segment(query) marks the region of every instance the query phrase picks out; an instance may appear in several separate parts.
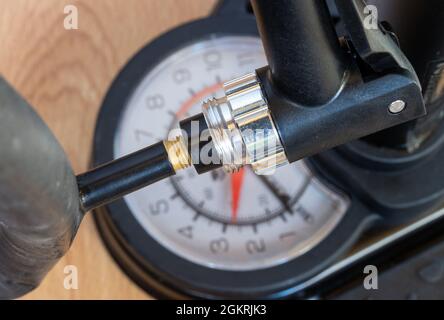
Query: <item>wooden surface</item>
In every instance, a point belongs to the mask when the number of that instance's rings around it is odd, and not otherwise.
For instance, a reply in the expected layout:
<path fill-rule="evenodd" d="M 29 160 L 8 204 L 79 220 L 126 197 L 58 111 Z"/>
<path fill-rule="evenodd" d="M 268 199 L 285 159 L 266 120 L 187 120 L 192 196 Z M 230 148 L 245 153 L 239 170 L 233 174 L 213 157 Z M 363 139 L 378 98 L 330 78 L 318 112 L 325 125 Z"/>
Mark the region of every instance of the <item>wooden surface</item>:
<path fill-rule="evenodd" d="M 76 172 L 79 173 L 87 169 L 96 117 L 103 98 L 111 82 L 120 69 L 132 55 L 152 38 L 179 24 L 208 14 L 215 2 L 207 0 L 62 0 L 0 0 L 0 72 L 36 109 L 57 136 L 69 157 Z M 83 223 L 71 250 L 50 273 L 39 288 L 24 298 L 31 299 L 144 299 L 149 297 L 139 289 L 120 271 L 103 246 L 90 215 Z M 68 4 L 74 4 L 79 9 L 79 30 L 64 30 L 64 7 Z M 64 267 L 71 264 L 78 268 L 79 290 L 65 290 L 64 285 Z"/>

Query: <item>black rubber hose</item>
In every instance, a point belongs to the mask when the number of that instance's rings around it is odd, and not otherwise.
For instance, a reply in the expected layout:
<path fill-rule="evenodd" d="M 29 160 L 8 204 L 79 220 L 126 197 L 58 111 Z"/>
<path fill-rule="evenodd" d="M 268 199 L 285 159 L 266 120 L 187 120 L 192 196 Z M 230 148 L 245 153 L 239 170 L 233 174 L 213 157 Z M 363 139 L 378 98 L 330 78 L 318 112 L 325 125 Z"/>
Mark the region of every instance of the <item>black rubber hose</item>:
<path fill-rule="evenodd" d="M 86 212 L 97 207 L 113 201 L 141 188 L 145 187 L 158 181 L 174 175 L 175 171 L 170 162 L 164 144 L 161 142 L 109 163 L 101 166 L 77 177 L 78 185 L 80 192 L 80 198 L 83 212 Z"/>
<path fill-rule="evenodd" d="M 82 209 L 86 212 L 95 208 L 111 202 L 122 197 L 127 194 L 174 175 L 175 171 L 169 160 L 168 154 L 162 141 L 154 145 L 134 153 L 101 166 L 77 177 L 78 184 Z M 216 169 L 222 166 L 218 159 L 213 159 L 212 150 L 212 142 L 211 137 L 205 137 L 205 132 L 208 133 L 208 128 L 202 113 L 179 122 L 180 126 L 186 139 L 189 154 L 191 155 L 193 165 L 196 171 L 200 174 Z M 201 158 L 201 152 L 205 148 L 209 151 L 208 157 L 216 162 L 206 163 Z M 192 129 L 197 126 L 197 130 Z"/>

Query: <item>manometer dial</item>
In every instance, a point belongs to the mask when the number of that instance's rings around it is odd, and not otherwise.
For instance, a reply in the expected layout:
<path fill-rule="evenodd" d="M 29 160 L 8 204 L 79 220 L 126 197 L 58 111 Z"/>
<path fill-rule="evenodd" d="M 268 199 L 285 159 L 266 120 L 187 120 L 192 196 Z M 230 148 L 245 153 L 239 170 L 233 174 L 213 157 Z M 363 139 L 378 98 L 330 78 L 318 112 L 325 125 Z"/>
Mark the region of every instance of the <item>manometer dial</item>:
<path fill-rule="evenodd" d="M 318 243 L 335 227 L 347 208 L 346 197 L 332 191 L 313 177 L 301 162 L 278 169 L 273 176 L 257 176 L 250 170 L 244 169 L 234 174 L 226 174 L 221 170 L 199 176 L 192 167 L 168 181 L 156 184 L 126 197 L 125 201 L 142 227 L 160 243 L 177 255 L 203 266 L 225 270 L 251 270 L 265 268 L 286 262 L 304 253 Z M 208 39 L 182 49 L 168 57 L 146 76 L 135 91 L 125 108 L 115 141 L 115 158 L 120 157 L 166 137 L 182 118 L 199 112 L 203 100 L 217 93 L 220 89 L 221 82 L 241 75 L 262 66 L 266 63 L 260 40 L 254 37 L 240 36 L 228 36 Z"/>
<path fill-rule="evenodd" d="M 251 169 L 245 168 L 236 174 L 228 174 L 221 170 L 198 175 L 193 168 L 179 172 L 176 176 L 126 196 L 124 200 L 107 206 L 104 214 L 109 217 L 106 223 L 98 223 L 103 233 L 109 233 L 128 254 L 121 258 L 122 250 L 113 249 L 118 260 L 146 289 L 169 286 L 169 290 L 202 297 L 261 297 L 265 291 L 283 290 L 295 282 L 299 271 L 291 265 L 302 259 L 300 267 L 312 272 L 319 263 L 306 254 L 323 244 L 319 250 L 325 251 L 326 240 L 343 219 L 350 205 L 348 196 L 328 184 L 310 170 L 305 161 L 278 168 L 272 176 L 256 176 Z M 221 95 L 222 83 L 262 67 L 267 63 L 260 39 L 257 34 L 254 19 L 246 16 L 231 19 L 231 24 L 222 23 L 227 17 L 213 17 L 181 27 L 159 38 L 140 52 L 128 65 L 116 80 L 104 103 L 97 129 L 96 162 L 107 162 L 106 156 L 118 158 L 166 138 L 171 130 L 178 127 L 179 120 L 201 112 L 202 102 L 212 96 Z M 111 141 L 105 148 L 102 141 Z M 254 286 L 262 287 L 256 292 Z"/>

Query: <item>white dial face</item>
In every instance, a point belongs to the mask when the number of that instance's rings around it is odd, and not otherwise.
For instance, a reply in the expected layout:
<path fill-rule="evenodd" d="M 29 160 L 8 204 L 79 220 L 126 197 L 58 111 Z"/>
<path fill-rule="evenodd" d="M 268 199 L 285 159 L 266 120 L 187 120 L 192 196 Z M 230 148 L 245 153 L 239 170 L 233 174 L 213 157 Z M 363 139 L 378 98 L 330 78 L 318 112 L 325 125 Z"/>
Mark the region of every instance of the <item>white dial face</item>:
<path fill-rule="evenodd" d="M 306 167 L 302 161 L 278 169 L 273 176 L 258 177 L 248 168 L 232 175 L 224 173 L 222 169 L 199 176 L 192 167 L 171 178 L 126 196 L 125 200 L 132 213 L 147 232 L 162 245 L 180 257 L 204 266 L 224 270 L 257 270 L 282 264 L 307 252 L 327 236 L 339 222 L 350 205 L 347 197 L 321 183 Z M 135 91 L 124 111 L 115 140 L 115 157 L 120 157 L 166 138 L 170 130 L 177 127 L 178 120 L 201 112 L 201 102 L 211 96 L 220 95 L 221 83 L 267 65 L 260 40 L 254 37 L 230 37 L 209 39 L 186 47 L 168 57 L 148 74 Z"/>

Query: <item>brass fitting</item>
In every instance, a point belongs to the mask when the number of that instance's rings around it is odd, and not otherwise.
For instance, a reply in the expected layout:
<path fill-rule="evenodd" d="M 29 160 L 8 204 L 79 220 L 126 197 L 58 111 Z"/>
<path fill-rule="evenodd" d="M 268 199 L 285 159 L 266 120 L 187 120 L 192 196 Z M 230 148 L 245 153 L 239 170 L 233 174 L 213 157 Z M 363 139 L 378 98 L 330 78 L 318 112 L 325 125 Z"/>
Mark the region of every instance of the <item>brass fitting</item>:
<path fill-rule="evenodd" d="M 187 168 L 191 166 L 191 157 L 189 153 L 185 142 L 182 136 L 178 136 L 173 140 L 166 140 L 163 142 L 168 155 L 169 162 L 170 162 L 176 172 Z"/>

